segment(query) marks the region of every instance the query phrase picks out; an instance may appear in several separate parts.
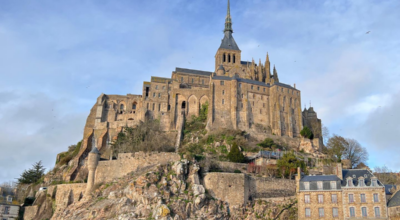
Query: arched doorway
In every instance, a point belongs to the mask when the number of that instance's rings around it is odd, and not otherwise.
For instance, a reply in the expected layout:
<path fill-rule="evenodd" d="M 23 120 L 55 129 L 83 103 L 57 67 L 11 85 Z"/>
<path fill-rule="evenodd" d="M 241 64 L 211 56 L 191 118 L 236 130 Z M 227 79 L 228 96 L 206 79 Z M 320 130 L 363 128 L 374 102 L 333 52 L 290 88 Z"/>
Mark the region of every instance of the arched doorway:
<path fill-rule="evenodd" d="M 181 107 L 182 110 L 186 109 L 186 101 L 183 101 Z"/>

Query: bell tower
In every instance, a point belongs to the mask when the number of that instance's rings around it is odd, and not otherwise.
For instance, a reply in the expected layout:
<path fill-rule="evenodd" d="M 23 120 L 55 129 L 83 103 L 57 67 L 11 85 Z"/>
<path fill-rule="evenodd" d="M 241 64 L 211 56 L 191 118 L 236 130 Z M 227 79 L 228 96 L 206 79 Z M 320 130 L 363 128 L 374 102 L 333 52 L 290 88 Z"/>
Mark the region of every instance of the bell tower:
<path fill-rule="evenodd" d="M 241 64 L 241 51 L 235 41 L 232 35 L 233 31 L 232 26 L 232 21 L 230 13 L 230 0 L 228 0 L 227 13 L 225 21 L 224 36 L 222 40 L 221 44 L 215 56 L 215 71 L 219 75 L 217 70 L 219 69 L 221 65 L 222 65 L 225 70 L 224 73 L 225 75 L 232 68 L 236 66 L 239 67 Z M 220 74 L 223 71 L 219 71 Z"/>

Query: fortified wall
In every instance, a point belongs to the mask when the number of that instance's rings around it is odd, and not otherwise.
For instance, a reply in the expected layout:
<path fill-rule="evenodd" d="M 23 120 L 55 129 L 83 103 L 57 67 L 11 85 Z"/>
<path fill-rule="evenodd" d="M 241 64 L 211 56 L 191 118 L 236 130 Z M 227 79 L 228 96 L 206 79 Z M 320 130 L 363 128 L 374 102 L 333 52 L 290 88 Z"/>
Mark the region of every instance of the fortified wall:
<path fill-rule="evenodd" d="M 296 187 L 294 180 L 270 178 L 258 177 L 253 177 L 246 174 L 226 173 L 207 173 L 204 177 L 204 186 L 210 194 L 212 196 L 227 202 L 232 205 L 246 204 L 251 199 L 273 198 L 294 196 Z"/>
<path fill-rule="evenodd" d="M 160 152 L 162 153 L 155 152 L 151 152 L 147 153 L 143 152 L 137 152 L 135 153 L 123 153 L 119 154 L 117 160 L 99 161 L 95 174 L 95 183 L 105 182 L 109 182 L 113 180 L 124 176 L 132 172 L 159 164 L 165 164 L 171 162 L 180 160 L 180 156 L 176 153 L 172 153 Z"/>

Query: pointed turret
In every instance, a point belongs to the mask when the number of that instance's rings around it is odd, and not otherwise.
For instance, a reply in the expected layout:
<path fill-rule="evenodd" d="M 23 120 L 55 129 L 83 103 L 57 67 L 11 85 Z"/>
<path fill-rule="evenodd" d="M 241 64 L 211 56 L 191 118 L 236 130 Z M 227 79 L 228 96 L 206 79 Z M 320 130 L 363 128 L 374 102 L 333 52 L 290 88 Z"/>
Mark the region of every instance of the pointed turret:
<path fill-rule="evenodd" d="M 274 64 L 273 73 L 273 77 L 275 82 L 279 82 L 278 74 L 276 70 L 275 66 Z"/>
<path fill-rule="evenodd" d="M 265 83 L 270 83 L 271 74 L 270 71 L 270 64 L 268 52 L 267 52 L 265 64 L 265 73 L 266 71 L 265 75 L 266 75 L 265 79 Z"/>
<path fill-rule="evenodd" d="M 232 35 L 233 31 L 232 26 L 232 21 L 230 13 L 230 1 L 228 0 L 227 15 L 226 14 L 224 33 L 224 38 L 222 41 L 220 48 L 227 49 L 236 50 L 240 50 L 235 41 Z"/>
<path fill-rule="evenodd" d="M 261 59 L 259 59 L 258 74 L 258 81 L 263 82 L 263 70 L 262 72 L 263 67 L 261 61 Z"/>

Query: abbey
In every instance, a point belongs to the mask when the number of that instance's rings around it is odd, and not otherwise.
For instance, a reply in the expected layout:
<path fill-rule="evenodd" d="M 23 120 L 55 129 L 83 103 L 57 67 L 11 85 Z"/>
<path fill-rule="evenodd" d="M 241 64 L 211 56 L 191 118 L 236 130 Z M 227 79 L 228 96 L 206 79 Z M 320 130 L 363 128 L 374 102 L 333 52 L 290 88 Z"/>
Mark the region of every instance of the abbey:
<path fill-rule="evenodd" d="M 230 13 L 229 0 L 225 22 L 224 35 L 221 43 L 215 54 L 215 70 L 206 71 L 181 68 L 177 68 L 172 73 L 171 78 L 151 77 L 151 82 L 143 82 L 142 95 L 109 95 L 103 94 L 99 96 L 85 127 L 85 139 L 92 134 L 96 145 L 100 150 L 117 136 L 124 126 L 134 126 L 147 119 L 158 119 L 165 131 L 179 130 L 183 120 L 190 120 L 192 115 L 198 116 L 202 105 L 208 105 L 207 129 L 212 130 L 222 128 L 229 128 L 249 131 L 257 127 L 261 127 L 269 133 L 279 136 L 298 137 L 304 124 L 314 128 L 317 138 L 320 133 L 321 123 L 312 109 L 301 112 L 301 92 L 295 87 L 280 82 L 276 68 L 271 66 L 268 53 L 264 62 L 259 61 L 259 63 L 242 61 L 241 52 L 233 37 L 232 21 Z"/>

